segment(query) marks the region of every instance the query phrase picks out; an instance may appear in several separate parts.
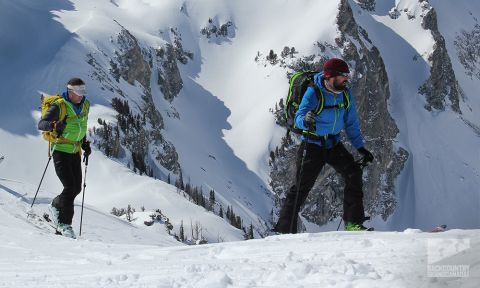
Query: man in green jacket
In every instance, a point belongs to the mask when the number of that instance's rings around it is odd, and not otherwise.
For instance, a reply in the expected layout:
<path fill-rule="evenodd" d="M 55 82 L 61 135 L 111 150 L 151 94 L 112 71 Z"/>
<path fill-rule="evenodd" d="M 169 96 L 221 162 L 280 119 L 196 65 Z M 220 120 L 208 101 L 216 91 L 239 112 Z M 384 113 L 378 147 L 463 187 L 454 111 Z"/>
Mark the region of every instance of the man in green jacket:
<path fill-rule="evenodd" d="M 53 222 L 57 225 L 57 231 L 68 237 L 76 238 L 75 234 L 71 226 L 74 212 L 74 199 L 81 191 L 82 176 L 81 165 L 81 149 L 87 158 L 91 154 L 90 142 L 86 140 L 87 125 L 88 115 L 90 104 L 86 97 L 86 90 L 84 81 L 79 78 L 72 78 L 67 84 L 67 91 L 62 94 L 57 100 L 53 101 L 46 112 L 38 123 L 38 128 L 43 131 L 51 131 L 49 135 L 55 135 L 48 139 L 51 143 L 52 154 L 56 173 L 62 183 L 64 188 L 62 192 L 57 196 L 53 200 L 50 207 Z"/>

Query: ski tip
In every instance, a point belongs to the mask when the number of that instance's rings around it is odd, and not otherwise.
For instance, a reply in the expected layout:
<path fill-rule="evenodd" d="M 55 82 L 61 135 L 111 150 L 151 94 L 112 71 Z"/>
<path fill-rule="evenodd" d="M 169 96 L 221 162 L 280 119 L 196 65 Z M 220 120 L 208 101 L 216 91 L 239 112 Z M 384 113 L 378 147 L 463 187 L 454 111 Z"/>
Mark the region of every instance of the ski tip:
<path fill-rule="evenodd" d="M 49 214 L 45 213 L 43 215 L 43 219 L 48 222 L 52 222 L 50 218 Z"/>
<path fill-rule="evenodd" d="M 31 208 L 30 208 L 26 211 L 27 217 L 28 219 L 28 217 L 32 218 L 36 216 L 36 215 L 33 209 Z"/>

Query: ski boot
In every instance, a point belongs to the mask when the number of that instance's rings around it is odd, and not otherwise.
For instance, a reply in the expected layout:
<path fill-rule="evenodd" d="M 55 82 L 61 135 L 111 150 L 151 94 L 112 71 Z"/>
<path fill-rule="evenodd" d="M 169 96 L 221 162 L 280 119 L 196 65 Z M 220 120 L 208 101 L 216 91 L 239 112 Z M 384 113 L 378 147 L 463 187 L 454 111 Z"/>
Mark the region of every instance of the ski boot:
<path fill-rule="evenodd" d="M 76 236 L 71 225 L 62 223 L 59 223 L 57 226 L 57 232 L 58 232 L 62 235 L 66 237 L 73 238 L 71 239 L 76 239 Z"/>
<path fill-rule="evenodd" d="M 59 225 L 59 210 L 51 204 L 49 205 L 49 209 L 51 216 L 51 220 L 54 225 L 57 226 Z"/>
<path fill-rule="evenodd" d="M 345 227 L 345 231 L 374 231 L 374 228 L 372 227 L 368 228 L 360 224 L 353 223 L 351 222 L 346 222 Z"/>

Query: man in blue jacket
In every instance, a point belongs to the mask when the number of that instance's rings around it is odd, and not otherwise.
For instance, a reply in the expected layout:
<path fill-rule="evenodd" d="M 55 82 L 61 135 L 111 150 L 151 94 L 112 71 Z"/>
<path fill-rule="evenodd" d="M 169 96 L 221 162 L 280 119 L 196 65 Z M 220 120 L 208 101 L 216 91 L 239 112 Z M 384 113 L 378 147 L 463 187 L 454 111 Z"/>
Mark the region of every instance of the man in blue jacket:
<path fill-rule="evenodd" d="M 324 64 L 323 71 L 314 76 L 314 83 L 318 88 L 317 93 L 313 87 L 308 87 L 301 102 L 295 117 L 295 125 L 305 131 L 310 131 L 306 140 L 302 142 L 297 158 L 296 184 L 292 186 L 288 192 L 280 213 L 279 219 L 273 231 L 281 233 L 297 233 L 297 227 L 298 213 L 315 182 L 318 175 L 325 164 L 332 166 L 343 178 L 345 183 L 343 208 L 344 210 L 343 219 L 345 223 L 345 230 L 352 231 L 368 230 L 362 225 L 365 219 L 363 203 L 362 178 L 362 171 L 360 166 L 355 162 L 353 157 L 340 141 L 340 132 L 345 129 L 348 139 L 356 150 L 362 154 L 366 162 L 371 162 L 374 158 L 371 152 L 364 148 L 364 141 L 360 131 L 359 122 L 354 99 L 347 87 L 350 72 L 347 63 L 340 59 L 332 58 Z M 323 108 L 320 113 L 316 114 L 314 112 L 319 104 L 318 92 L 322 93 L 325 100 Z"/>

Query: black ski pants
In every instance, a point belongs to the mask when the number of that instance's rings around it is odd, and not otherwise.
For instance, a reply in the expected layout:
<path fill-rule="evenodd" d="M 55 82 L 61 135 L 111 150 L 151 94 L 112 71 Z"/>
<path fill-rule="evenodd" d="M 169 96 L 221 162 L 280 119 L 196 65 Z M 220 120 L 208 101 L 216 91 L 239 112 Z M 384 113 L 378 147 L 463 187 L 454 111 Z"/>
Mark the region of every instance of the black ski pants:
<path fill-rule="evenodd" d="M 362 171 L 360 167 L 354 160 L 353 156 L 349 153 L 341 142 L 330 149 L 324 149 L 320 146 L 315 144 L 302 142 L 298 151 L 297 157 L 296 184 L 292 186 L 287 193 L 286 198 L 280 212 L 280 216 L 274 230 L 281 233 L 297 233 L 297 228 L 298 214 L 317 178 L 324 165 L 328 164 L 334 168 L 343 178 L 345 183 L 343 207 L 344 212 L 343 217 L 344 221 L 360 224 L 364 222 L 363 192 Z M 302 158 L 305 144 L 306 146 L 306 153 L 303 162 L 303 170 L 300 176 Z M 295 201 L 298 190 L 298 198 L 295 206 Z M 299 189 L 296 188 L 299 182 Z"/>
<path fill-rule="evenodd" d="M 59 210 L 59 222 L 62 223 L 71 225 L 74 213 L 74 199 L 81 191 L 82 174 L 81 167 L 81 157 L 80 153 L 72 154 L 58 151 L 54 151 L 52 155 L 53 155 L 54 164 L 56 173 L 64 187 L 63 192 L 52 200 L 52 205 Z"/>

